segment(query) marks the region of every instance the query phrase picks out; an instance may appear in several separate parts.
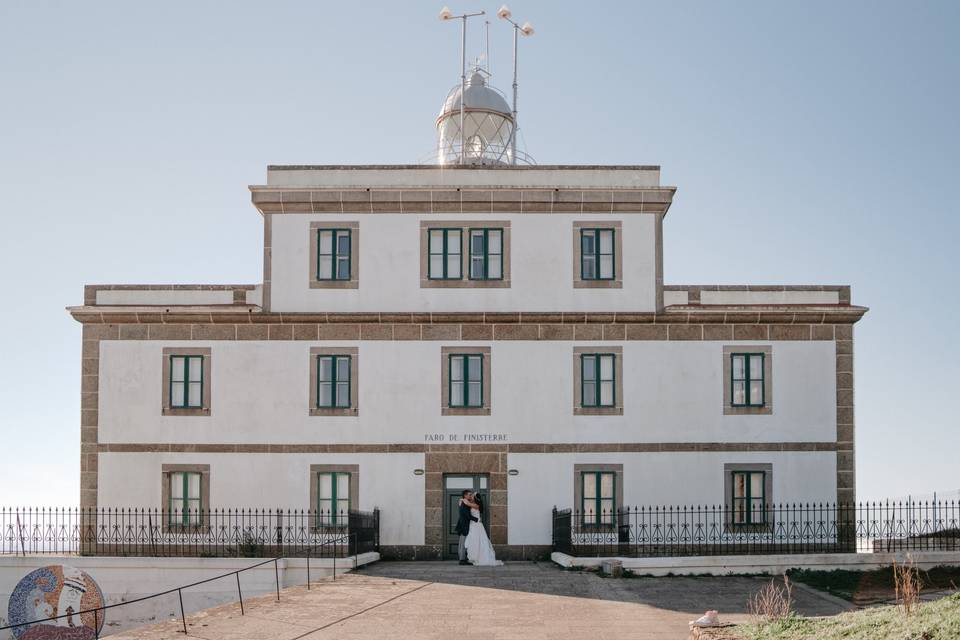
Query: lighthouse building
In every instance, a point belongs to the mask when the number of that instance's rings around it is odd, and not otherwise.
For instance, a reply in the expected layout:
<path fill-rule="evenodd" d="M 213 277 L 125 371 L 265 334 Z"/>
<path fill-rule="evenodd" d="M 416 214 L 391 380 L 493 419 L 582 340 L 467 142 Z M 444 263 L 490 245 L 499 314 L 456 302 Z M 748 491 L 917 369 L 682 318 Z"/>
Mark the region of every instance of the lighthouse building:
<path fill-rule="evenodd" d="M 637 505 L 725 505 L 747 522 L 764 517 L 760 504 L 854 500 L 853 325 L 867 310 L 852 304 L 849 286 L 665 285 L 662 236 L 676 188 L 662 185 L 659 166 L 537 165 L 516 149 L 515 120 L 509 106 L 479 69 L 448 95 L 439 114 L 436 156 L 429 165 L 268 166 L 264 183 L 251 186 L 252 203 L 263 222 L 263 282 L 237 285 L 88 285 L 82 305 L 68 308 L 82 326 L 81 497 L 82 506 L 220 509 L 259 507 L 331 511 L 380 508 L 380 550 L 385 557 L 438 558 L 456 555 L 455 501 L 465 487 L 486 496 L 490 537 L 503 558 L 538 557 L 550 548 L 552 507 L 575 508 L 582 521 L 605 525 L 620 508 Z"/>

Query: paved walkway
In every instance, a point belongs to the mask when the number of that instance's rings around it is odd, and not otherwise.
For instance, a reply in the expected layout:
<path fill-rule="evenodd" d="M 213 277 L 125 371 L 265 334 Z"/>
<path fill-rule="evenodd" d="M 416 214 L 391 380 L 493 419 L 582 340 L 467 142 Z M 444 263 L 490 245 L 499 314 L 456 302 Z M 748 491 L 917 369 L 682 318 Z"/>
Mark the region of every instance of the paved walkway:
<path fill-rule="evenodd" d="M 300 586 L 283 590 L 280 603 L 271 595 L 245 601 L 246 615 L 241 618 L 239 604 L 226 605 L 188 616 L 189 636 L 203 640 L 231 640 L 252 639 L 277 640 L 361 638 L 492 639 L 547 639 L 620 637 L 645 640 L 687 638 L 687 622 L 709 608 L 718 608 L 726 621 L 746 620 L 745 600 L 769 580 L 761 578 L 670 578 L 606 579 L 587 573 L 565 571 L 550 563 L 512 563 L 496 568 L 462 567 L 454 563 L 428 562 L 379 562 L 332 582 L 316 583 L 310 591 Z M 810 590 L 795 590 L 796 610 L 806 615 L 830 615 L 842 611 L 842 607 Z M 184 638 L 178 621 L 109 636 L 116 639 L 154 640 Z"/>

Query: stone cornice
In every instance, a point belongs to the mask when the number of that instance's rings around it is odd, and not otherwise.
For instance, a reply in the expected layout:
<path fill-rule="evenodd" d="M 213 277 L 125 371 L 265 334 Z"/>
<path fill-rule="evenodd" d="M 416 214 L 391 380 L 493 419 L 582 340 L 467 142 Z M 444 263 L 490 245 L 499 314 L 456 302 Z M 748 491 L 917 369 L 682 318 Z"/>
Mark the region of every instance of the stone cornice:
<path fill-rule="evenodd" d="M 492 186 L 372 188 L 329 188 L 286 186 L 250 185 L 253 205 L 263 214 L 330 213 L 610 213 L 633 213 L 666 214 L 677 187 L 574 188 L 514 187 Z"/>
<path fill-rule="evenodd" d="M 390 324 L 443 325 L 634 325 L 778 324 L 813 325 L 855 323 L 867 312 L 867 307 L 848 305 L 747 305 L 737 306 L 715 305 L 673 305 L 660 312 L 524 312 L 444 313 L 381 312 L 359 313 L 311 313 L 265 312 L 255 305 L 222 305 L 201 307 L 113 306 L 78 306 L 66 308 L 76 320 L 85 324 L 224 324 L 337 325 L 351 324 L 372 325 Z"/>

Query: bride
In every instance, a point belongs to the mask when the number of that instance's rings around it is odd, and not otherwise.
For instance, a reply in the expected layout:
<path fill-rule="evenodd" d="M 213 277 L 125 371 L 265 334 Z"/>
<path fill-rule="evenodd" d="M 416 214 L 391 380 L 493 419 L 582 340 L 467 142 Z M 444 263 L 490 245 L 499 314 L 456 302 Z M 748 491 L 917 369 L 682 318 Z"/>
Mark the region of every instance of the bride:
<path fill-rule="evenodd" d="M 471 510 L 471 514 L 477 521 L 471 520 L 468 534 L 465 543 L 468 561 L 476 566 L 499 566 L 504 563 L 496 559 L 495 552 L 483 525 L 481 519 L 484 506 L 479 494 L 473 494 L 472 501 L 464 501 Z"/>

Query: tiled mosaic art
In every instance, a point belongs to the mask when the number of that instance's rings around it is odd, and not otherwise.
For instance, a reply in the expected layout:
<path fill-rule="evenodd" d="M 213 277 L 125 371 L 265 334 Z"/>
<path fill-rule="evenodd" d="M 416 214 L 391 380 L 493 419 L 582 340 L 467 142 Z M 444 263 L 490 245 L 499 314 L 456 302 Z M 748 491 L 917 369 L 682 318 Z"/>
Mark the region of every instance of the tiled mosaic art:
<path fill-rule="evenodd" d="M 12 629 L 15 640 L 84 640 L 96 638 L 95 623 L 102 629 L 105 616 L 101 610 L 96 616 L 93 612 L 76 615 L 76 613 L 103 606 L 104 598 L 100 588 L 90 575 L 78 569 L 65 565 L 52 565 L 36 569 L 20 580 L 10 597 L 8 607 L 8 624 L 12 625 L 39 620 L 45 621 Z M 67 616 L 54 620 L 48 619 L 58 616 Z"/>

